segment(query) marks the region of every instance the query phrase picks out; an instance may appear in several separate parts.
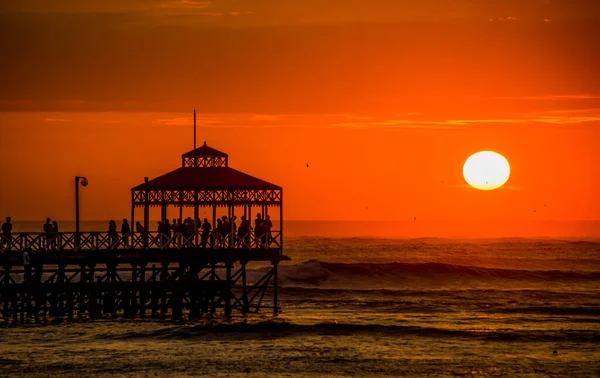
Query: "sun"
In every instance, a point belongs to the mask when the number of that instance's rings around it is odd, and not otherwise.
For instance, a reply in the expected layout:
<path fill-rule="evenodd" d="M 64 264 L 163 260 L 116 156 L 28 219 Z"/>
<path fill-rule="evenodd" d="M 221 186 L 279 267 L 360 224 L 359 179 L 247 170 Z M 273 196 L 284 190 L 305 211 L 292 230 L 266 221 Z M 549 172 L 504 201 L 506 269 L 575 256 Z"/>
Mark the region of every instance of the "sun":
<path fill-rule="evenodd" d="M 470 156 L 466 161 L 463 167 L 463 174 L 464 178 L 469 185 L 480 190 L 492 190 L 500 188 L 506 183 L 510 176 L 510 165 L 505 157 L 493 151 L 480 151 Z"/>

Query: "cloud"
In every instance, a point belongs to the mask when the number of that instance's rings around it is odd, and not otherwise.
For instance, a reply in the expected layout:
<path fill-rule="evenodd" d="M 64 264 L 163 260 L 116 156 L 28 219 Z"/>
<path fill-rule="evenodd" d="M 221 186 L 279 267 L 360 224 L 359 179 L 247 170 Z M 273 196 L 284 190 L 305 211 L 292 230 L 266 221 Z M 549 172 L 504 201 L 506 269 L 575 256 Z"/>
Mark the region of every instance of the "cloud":
<path fill-rule="evenodd" d="M 275 115 L 261 114 L 254 114 L 250 119 L 250 120 L 255 121 L 276 121 L 280 119 L 280 117 Z"/>
<path fill-rule="evenodd" d="M 235 120 L 229 116 L 211 115 L 197 115 L 196 120 L 197 127 L 203 127 L 221 125 L 225 125 Z M 193 126 L 193 115 L 187 115 L 175 116 L 170 118 L 166 118 L 156 119 L 152 122 L 167 126 Z"/>
<path fill-rule="evenodd" d="M 63 118 L 45 118 L 44 121 L 49 122 L 72 122 L 72 120 L 71 119 Z"/>
<path fill-rule="evenodd" d="M 600 99 L 600 95 L 588 94 L 578 94 L 576 95 L 550 95 L 534 96 L 502 97 L 495 97 L 496 100 L 517 100 L 540 101 L 546 101 L 579 100 Z"/>
<path fill-rule="evenodd" d="M 215 10 L 213 1 L 180 0 L 172 0 L 160 4 L 154 8 L 156 14 L 160 16 L 177 16 L 175 17 L 184 16 L 224 16 L 225 12 Z"/>
<path fill-rule="evenodd" d="M 162 119 L 157 119 L 153 122 L 155 123 L 168 126 L 188 126 L 193 125 L 193 118 L 188 116 L 189 117 L 178 117 Z"/>
<path fill-rule="evenodd" d="M 382 120 L 376 121 L 372 120 L 367 122 L 349 122 L 335 123 L 334 126 L 345 127 L 367 128 L 372 127 L 383 127 L 409 129 L 438 129 L 443 130 L 458 129 L 467 124 L 460 121 L 454 121 L 450 120 L 444 121 L 411 120 L 401 120 L 395 119 L 393 120 Z"/>
<path fill-rule="evenodd" d="M 203 9 L 207 9 L 212 5 L 212 1 L 205 1 L 183 0 L 171 0 L 173 1 L 168 1 L 159 5 L 159 7 L 173 9 L 194 10 Z"/>

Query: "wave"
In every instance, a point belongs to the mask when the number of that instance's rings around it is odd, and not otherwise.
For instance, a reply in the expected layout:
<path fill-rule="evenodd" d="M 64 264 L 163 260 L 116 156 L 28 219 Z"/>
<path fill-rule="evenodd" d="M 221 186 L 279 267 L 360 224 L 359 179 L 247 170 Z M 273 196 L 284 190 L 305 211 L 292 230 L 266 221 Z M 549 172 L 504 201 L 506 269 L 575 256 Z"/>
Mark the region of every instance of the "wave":
<path fill-rule="evenodd" d="M 324 262 L 317 260 L 311 260 L 296 265 L 279 267 L 279 283 L 284 286 L 336 288 L 346 288 L 350 287 L 365 288 L 389 288 L 406 287 L 414 285 L 425 286 L 469 282 L 483 284 L 496 282 L 500 280 L 509 281 L 523 281 L 553 283 L 592 283 L 600 279 L 600 272 L 565 271 L 555 270 L 526 270 L 487 268 L 440 263 L 411 263 L 365 264 L 355 263 L 349 264 Z M 249 270 L 250 279 L 258 279 L 267 268 Z"/>
<path fill-rule="evenodd" d="M 209 325 L 204 324 L 191 326 L 172 326 L 155 330 L 135 331 L 118 334 L 100 334 L 95 337 L 102 340 L 111 339 L 125 340 L 140 339 L 173 340 L 234 338 L 238 339 L 251 338 L 267 338 L 288 337 L 300 335 L 320 335 L 329 336 L 370 335 L 377 336 L 388 335 L 425 337 L 430 338 L 451 338 L 493 341 L 553 342 L 567 341 L 572 342 L 600 342 L 600 334 L 594 331 L 574 330 L 547 331 L 533 330 L 493 329 L 484 328 L 464 330 L 429 327 L 371 324 L 355 324 L 331 322 L 306 325 L 283 321 L 264 321 L 252 323 L 248 322 L 220 323 Z"/>

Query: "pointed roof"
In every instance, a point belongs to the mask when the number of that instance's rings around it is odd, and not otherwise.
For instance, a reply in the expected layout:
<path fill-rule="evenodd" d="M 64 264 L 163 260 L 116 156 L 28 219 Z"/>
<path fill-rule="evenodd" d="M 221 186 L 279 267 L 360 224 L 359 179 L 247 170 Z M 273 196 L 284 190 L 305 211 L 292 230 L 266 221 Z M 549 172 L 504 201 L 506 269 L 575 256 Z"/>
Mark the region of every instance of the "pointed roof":
<path fill-rule="evenodd" d="M 183 158 L 191 157 L 202 156 L 206 157 L 207 156 L 228 157 L 229 156 L 225 153 L 208 146 L 207 147 L 206 140 L 203 145 L 197 148 L 182 155 Z"/>
<path fill-rule="evenodd" d="M 149 190 L 280 190 L 281 187 L 229 167 L 182 167 L 150 180 L 148 184 Z M 145 184 L 140 184 L 131 190 L 145 190 Z"/>

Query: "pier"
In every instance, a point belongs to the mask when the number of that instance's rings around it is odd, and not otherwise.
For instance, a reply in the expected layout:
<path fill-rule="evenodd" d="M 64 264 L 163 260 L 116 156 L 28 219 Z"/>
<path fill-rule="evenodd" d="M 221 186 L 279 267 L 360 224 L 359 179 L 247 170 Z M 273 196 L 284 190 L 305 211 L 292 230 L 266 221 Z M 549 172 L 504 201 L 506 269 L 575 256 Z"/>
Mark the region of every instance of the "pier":
<path fill-rule="evenodd" d="M 0 236 L 0 320 L 7 324 L 24 324 L 32 321 L 44 323 L 79 318 L 93 319 L 109 316 L 170 318 L 175 321 L 200 318 L 221 313 L 228 318 L 235 312 L 241 314 L 256 313 L 269 307 L 275 317 L 280 310 L 278 302 L 278 266 L 281 261 L 290 259 L 283 254 L 283 188 L 228 167 L 228 155 L 205 145 L 182 155 L 182 167 L 151 180 L 145 178 L 145 182 L 131 189 L 131 227 L 135 227 L 136 209 L 143 209 L 143 232 L 119 233 L 115 231 L 51 233 L 14 233 Z M 161 220 L 166 222 L 169 208 L 176 208 L 182 220 L 184 207 L 193 209 L 195 227 L 189 232 L 174 231 L 169 233 L 150 231 L 150 208 L 159 208 Z M 213 229 L 203 232 L 200 226 L 200 211 L 208 209 Z M 267 266 L 255 272 L 253 281 L 247 277 L 247 264 L 258 261 Z M 246 219 L 247 228 L 255 210 L 256 226 L 250 230 L 234 222 L 237 214 Z M 219 213 L 226 213 L 228 229 L 215 229 Z M 271 228 L 269 211 L 275 207 L 278 211 L 277 223 Z M 269 218 L 269 226 L 259 226 Z M 77 192 L 80 181 L 78 176 L 75 183 Z"/>

